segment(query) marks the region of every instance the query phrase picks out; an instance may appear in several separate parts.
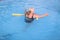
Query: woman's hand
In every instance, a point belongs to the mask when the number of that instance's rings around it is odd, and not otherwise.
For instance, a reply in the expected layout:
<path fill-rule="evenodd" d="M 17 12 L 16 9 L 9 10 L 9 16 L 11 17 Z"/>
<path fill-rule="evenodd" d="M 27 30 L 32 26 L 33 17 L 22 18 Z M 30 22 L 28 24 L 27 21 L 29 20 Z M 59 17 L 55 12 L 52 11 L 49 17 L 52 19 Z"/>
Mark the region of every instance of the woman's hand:
<path fill-rule="evenodd" d="M 46 16 L 48 16 L 48 13 L 45 13 L 47 14 L 43 14 Z"/>

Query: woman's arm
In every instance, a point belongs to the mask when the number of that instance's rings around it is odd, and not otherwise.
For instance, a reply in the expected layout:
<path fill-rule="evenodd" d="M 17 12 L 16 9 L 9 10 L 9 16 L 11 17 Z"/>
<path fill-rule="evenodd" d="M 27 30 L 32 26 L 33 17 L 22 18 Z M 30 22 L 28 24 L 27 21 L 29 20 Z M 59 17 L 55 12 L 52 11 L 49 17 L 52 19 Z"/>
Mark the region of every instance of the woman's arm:
<path fill-rule="evenodd" d="M 38 17 L 41 18 L 49 15 L 48 14 L 48 13 L 45 14 L 41 15 Z"/>
<path fill-rule="evenodd" d="M 38 20 L 38 18 L 42 18 L 49 15 L 47 14 L 49 13 L 47 13 L 42 15 L 34 14 L 33 18 L 37 18 L 35 19 Z"/>
<path fill-rule="evenodd" d="M 48 14 L 47 12 L 46 14 L 40 15 L 36 14 L 35 13 L 33 17 L 36 18 L 41 18 L 49 15 Z"/>

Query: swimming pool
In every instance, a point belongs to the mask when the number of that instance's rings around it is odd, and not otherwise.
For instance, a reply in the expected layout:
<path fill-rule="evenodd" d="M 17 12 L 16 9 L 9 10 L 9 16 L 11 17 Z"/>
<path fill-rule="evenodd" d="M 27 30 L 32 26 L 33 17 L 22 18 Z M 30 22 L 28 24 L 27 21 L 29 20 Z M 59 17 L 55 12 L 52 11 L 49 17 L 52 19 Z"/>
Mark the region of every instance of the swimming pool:
<path fill-rule="evenodd" d="M 60 11 L 59 7 L 60 7 L 59 3 L 60 1 L 58 0 L 1 0 L 0 3 L 0 40 L 60 40 L 60 13 L 59 15 Z M 24 14 L 24 10 L 30 8 L 30 7 L 34 7 L 35 9 L 35 13 L 40 14 L 48 13 L 49 15 L 49 16 L 42 18 L 38 20 L 34 20 L 31 24 L 30 22 L 29 24 L 24 22 L 24 18 L 26 17 L 22 16 L 19 16 L 15 17 L 17 16 L 12 16 L 12 13 L 20 13 Z"/>

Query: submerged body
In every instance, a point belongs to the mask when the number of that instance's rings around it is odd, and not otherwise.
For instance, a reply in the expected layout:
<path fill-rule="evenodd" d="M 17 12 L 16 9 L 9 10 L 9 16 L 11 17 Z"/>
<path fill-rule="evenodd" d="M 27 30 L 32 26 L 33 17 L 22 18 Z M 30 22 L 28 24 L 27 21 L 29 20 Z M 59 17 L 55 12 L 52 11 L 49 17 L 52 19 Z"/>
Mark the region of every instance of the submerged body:
<path fill-rule="evenodd" d="M 25 22 L 30 23 L 35 19 L 33 17 L 31 18 L 26 17 L 25 20 Z"/>

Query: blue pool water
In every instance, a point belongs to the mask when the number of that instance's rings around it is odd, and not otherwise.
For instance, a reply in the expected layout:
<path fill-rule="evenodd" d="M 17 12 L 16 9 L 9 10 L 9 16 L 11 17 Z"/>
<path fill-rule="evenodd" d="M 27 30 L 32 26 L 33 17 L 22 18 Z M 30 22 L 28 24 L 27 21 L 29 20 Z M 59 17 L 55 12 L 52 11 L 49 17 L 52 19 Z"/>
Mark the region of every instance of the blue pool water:
<path fill-rule="evenodd" d="M 59 5 L 60 1 L 60 0 L 0 0 L 0 40 L 60 40 L 60 3 Z M 35 13 L 37 14 L 41 14 L 48 13 L 49 15 L 49 16 L 42 18 L 38 20 L 34 20 L 31 24 L 30 22 L 29 24 L 24 22 L 24 16 L 19 16 L 15 17 L 17 16 L 12 16 L 13 13 L 19 13 L 24 14 L 24 10 L 30 8 L 30 7 L 34 7 L 35 9 Z"/>

